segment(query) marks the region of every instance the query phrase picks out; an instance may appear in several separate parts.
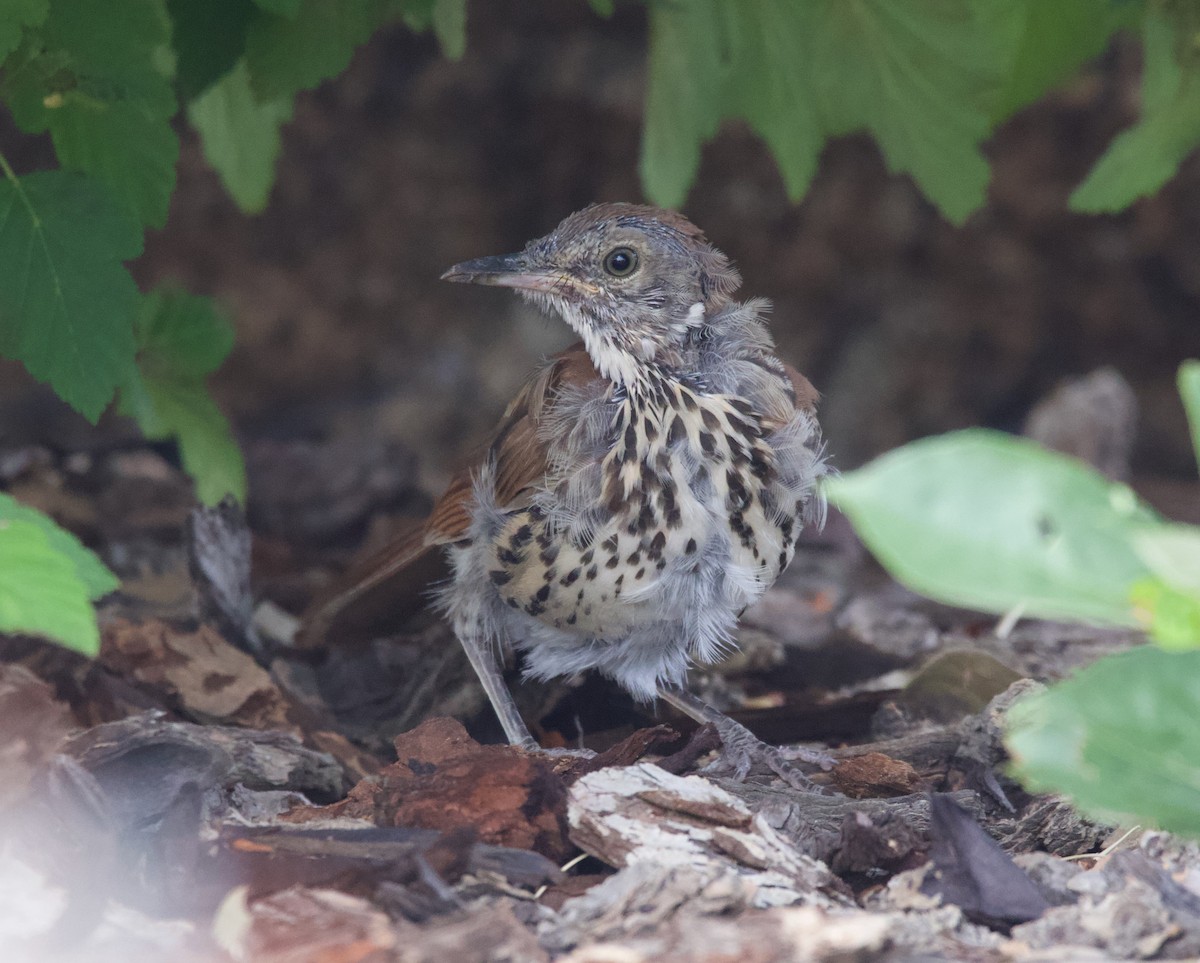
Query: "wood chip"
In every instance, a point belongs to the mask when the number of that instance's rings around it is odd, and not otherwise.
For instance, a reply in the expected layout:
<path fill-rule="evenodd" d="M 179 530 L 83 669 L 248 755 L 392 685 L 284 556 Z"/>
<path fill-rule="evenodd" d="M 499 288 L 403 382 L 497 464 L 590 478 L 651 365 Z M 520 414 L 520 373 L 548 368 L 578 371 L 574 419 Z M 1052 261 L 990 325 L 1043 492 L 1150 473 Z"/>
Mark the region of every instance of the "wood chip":
<path fill-rule="evenodd" d="M 643 763 L 631 767 L 606 769 L 586 775 L 571 787 L 568 811 L 572 842 L 616 868 L 647 861 L 661 866 L 682 866 L 704 871 L 715 865 L 730 868 L 752 885 L 754 906 L 778 905 L 801 901 L 830 906 L 842 902 L 842 886 L 824 865 L 802 854 L 742 801 L 704 778 L 675 776 L 651 764 Z"/>

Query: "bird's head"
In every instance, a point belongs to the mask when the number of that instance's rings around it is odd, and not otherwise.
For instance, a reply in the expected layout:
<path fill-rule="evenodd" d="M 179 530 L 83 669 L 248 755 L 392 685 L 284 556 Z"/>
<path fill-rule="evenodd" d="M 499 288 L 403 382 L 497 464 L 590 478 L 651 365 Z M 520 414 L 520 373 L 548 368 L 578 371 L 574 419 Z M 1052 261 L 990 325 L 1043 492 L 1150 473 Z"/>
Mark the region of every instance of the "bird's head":
<path fill-rule="evenodd" d="M 443 280 L 512 287 L 534 303 L 557 311 L 582 338 L 598 370 L 617 381 L 628 382 L 639 362 L 673 360 L 710 314 L 726 305 L 741 279 L 725 255 L 709 244 L 703 233 L 684 217 L 672 211 L 623 203 L 596 204 L 566 217 L 550 234 L 528 243 L 521 253 L 480 258 L 455 265 L 443 274 Z"/>

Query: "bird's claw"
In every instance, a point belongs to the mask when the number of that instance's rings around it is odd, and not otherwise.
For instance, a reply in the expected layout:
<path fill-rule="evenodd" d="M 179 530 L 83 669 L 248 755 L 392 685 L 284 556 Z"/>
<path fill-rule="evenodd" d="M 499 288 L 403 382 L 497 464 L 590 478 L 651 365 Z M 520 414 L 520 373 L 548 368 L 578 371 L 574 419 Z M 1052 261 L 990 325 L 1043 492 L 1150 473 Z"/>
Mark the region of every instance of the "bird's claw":
<path fill-rule="evenodd" d="M 819 785 L 794 766 L 781 749 L 765 743 L 736 721 L 726 718 L 723 723 L 716 723 L 723 744 L 718 759 L 703 770 L 705 774 L 731 777 L 738 781 L 744 781 L 756 763 L 763 764 L 793 788 L 806 793 L 830 795 L 831 791 Z M 827 768 L 834 761 L 827 754 L 805 749 L 795 752 L 794 758 Z"/>

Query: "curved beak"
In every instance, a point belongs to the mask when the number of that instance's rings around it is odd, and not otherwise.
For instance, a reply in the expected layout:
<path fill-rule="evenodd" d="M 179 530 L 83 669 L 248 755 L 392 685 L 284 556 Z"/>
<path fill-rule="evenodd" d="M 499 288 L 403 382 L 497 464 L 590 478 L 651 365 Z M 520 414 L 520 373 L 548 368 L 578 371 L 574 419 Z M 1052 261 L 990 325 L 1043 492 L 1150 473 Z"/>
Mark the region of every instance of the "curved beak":
<path fill-rule="evenodd" d="M 441 280 L 456 282 L 500 286 L 535 291 L 550 291 L 561 287 L 566 279 L 562 272 L 550 272 L 532 267 L 524 254 L 505 255 L 484 257 L 463 262 L 450 268 L 441 275 Z"/>

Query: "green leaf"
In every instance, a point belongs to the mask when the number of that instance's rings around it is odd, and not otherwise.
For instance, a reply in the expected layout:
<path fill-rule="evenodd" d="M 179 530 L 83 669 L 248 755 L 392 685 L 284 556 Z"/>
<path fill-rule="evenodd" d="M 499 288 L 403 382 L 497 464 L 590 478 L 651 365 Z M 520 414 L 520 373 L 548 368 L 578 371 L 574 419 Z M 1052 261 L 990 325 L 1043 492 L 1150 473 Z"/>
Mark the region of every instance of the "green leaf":
<path fill-rule="evenodd" d="M 249 0 L 166 0 L 173 24 L 172 44 L 176 53 L 176 84 L 181 98 L 186 102 L 192 101 L 233 68 L 244 53 L 247 29 L 258 8 Z"/>
<path fill-rule="evenodd" d="M 589 0 L 589 4 L 594 12 L 603 18 L 610 18 L 614 12 L 614 4 L 613 0 Z"/>
<path fill-rule="evenodd" d="M 253 0 L 261 10 L 290 19 L 294 19 L 298 16 L 303 0 Z"/>
<path fill-rule="evenodd" d="M 1130 597 L 1141 620 L 1148 626 L 1151 637 L 1163 648 L 1170 651 L 1184 651 L 1200 648 L 1200 596 L 1183 592 L 1160 578 L 1150 577 L 1137 581 L 1131 590 Z"/>
<path fill-rule="evenodd" d="M 651 42 L 646 120 L 641 167 L 647 193 L 660 203 L 678 205 L 694 175 L 700 142 L 711 136 L 722 116 L 744 116 L 762 133 L 775 152 L 791 197 L 798 198 L 808 186 L 825 137 L 866 130 L 875 136 L 891 169 L 908 172 L 951 220 L 961 221 L 982 202 L 989 172 L 977 144 L 990 130 L 992 112 L 1017 48 L 1021 20 L 992 0 L 910 0 L 902 4 L 886 0 L 749 0 L 735 6 L 712 0 L 652 4 L 650 11 Z"/>
<path fill-rule="evenodd" d="M 461 59 L 466 50 L 466 0 L 436 0 L 432 14 L 432 25 L 444 55 L 451 60 Z"/>
<path fill-rule="evenodd" d="M 1087 0 L 1025 0 L 1009 4 L 1010 15 L 1024 20 L 1019 43 L 1008 78 L 994 108 L 993 119 L 999 121 L 1036 100 L 1076 72 L 1081 65 L 1103 52 L 1115 31 L 1139 25 L 1143 7 L 1140 3 Z"/>
<path fill-rule="evenodd" d="M 1009 713 L 1007 746 L 1014 759 L 1016 773 L 1030 791 L 1067 792 L 1084 812 L 1104 820 L 1153 824 L 1164 829 L 1194 835 L 1200 834 L 1200 739 L 1196 739 L 1196 721 L 1200 716 L 1200 652 L 1172 653 L 1148 645 L 1101 660 L 1049 690 L 1018 702 Z"/>
<path fill-rule="evenodd" d="M 228 320 L 218 313 L 211 299 L 169 289 L 152 291 L 145 295 L 135 323 L 135 332 L 139 353 L 139 366 L 144 372 L 149 366 L 164 377 L 183 379 L 199 379 L 215 371 L 229 354 L 234 342 L 234 331 Z"/>
<path fill-rule="evenodd" d="M 961 223 L 983 200 L 990 171 L 977 146 L 990 130 L 997 89 L 1008 75 L 1017 40 L 1017 24 L 1005 5 L 986 0 L 946 3 L 941 0 L 914 0 L 898 4 L 888 0 L 859 0 L 855 3 L 829 1 L 795 6 L 813 13 L 806 30 L 812 86 L 816 89 L 827 129 L 834 134 L 866 128 L 878 141 L 891 170 L 910 173 L 925 194 L 955 223 Z"/>
<path fill-rule="evenodd" d="M 1173 176 L 1182 160 L 1192 152 L 1200 139 L 1200 55 L 1194 46 L 1199 14 L 1192 4 L 1154 5 L 1147 9 L 1143 33 L 1145 66 L 1142 87 L 1142 117 L 1136 124 L 1118 135 L 1068 202 L 1072 210 L 1097 213 L 1121 210 L 1138 198 L 1154 192 Z"/>
<path fill-rule="evenodd" d="M 1200 464 L 1200 361 L 1188 360 L 1181 365 L 1177 376 L 1178 390 L 1182 398 L 1189 425 L 1193 447 L 1199 466 Z"/>
<path fill-rule="evenodd" d="M 1200 597 L 1200 527 L 1181 524 L 1160 524 L 1133 533 L 1133 543 L 1136 551 L 1151 571 L 1165 582 L 1179 590 Z"/>
<path fill-rule="evenodd" d="M 40 512 L 17 501 L 7 494 L 0 493 L 0 524 L 19 522 L 36 526 L 43 531 L 52 549 L 69 560 L 74 568 L 74 572 L 85 588 L 88 598 L 96 599 L 118 588 L 119 582 L 95 554 L 85 547 L 73 534 L 57 525 L 52 519 Z"/>
<path fill-rule="evenodd" d="M 49 11 L 49 0 L 8 0 L 0 9 L 0 63 L 19 46 L 25 28 L 38 26 L 44 21 Z"/>
<path fill-rule="evenodd" d="M 917 591 L 946 602 L 1001 613 L 1020 607 L 1029 615 L 1051 618 L 1074 618 L 1135 625 L 1137 620 L 1129 598 L 1133 584 L 1151 573 L 1133 549 L 1133 534 L 1158 521 L 1154 513 L 1139 503 L 1127 486 L 1114 484 L 1074 459 L 1047 451 L 1031 442 L 990 431 L 968 430 L 909 444 L 827 484 L 828 494 L 849 517 L 871 552 L 898 578 Z"/>
<path fill-rule="evenodd" d="M 116 387 L 129 378 L 135 352 L 132 327 L 139 294 L 122 262 L 141 253 L 142 231 L 112 203 L 104 189 L 79 175 L 53 171 L 0 181 L 0 265 L 4 266 L 4 283 L 0 285 L 0 354 L 19 359 L 34 377 L 48 382 L 62 398 L 94 422 L 110 401 Z"/>
<path fill-rule="evenodd" d="M 62 167 L 92 175 L 108 185 L 122 205 L 141 223 L 160 228 L 165 223 L 180 145 L 169 123 L 177 107 L 171 87 L 170 23 L 163 0 L 73 0 L 53 4 L 27 60 L 9 76 L 8 94 L 16 122 L 28 132 L 50 131 Z"/>
<path fill-rule="evenodd" d="M 737 63 L 755 65 L 756 69 L 741 71 L 739 82 L 729 90 L 728 113 L 745 118 L 763 137 L 772 150 L 780 167 L 788 193 L 794 200 L 802 197 L 812 179 L 823 144 L 824 123 L 819 114 L 819 102 L 805 87 L 811 82 L 807 64 L 794 60 L 793 46 L 785 35 L 768 29 L 766 20 L 744 22 L 736 8 L 726 4 L 716 7 L 725 22 L 725 31 L 734 45 L 734 58 Z M 773 0 L 773 20 L 783 20 L 788 8 Z"/>
<path fill-rule="evenodd" d="M 1161 524 L 1134 533 L 1133 542 L 1136 551 L 1155 577 L 1138 582 L 1133 589 L 1133 601 L 1142 613 L 1154 639 L 1166 648 L 1180 650 L 1200 647 L 1200 527 L 1178 524 Z"/>
<path fill-rule="evenodd" d="M 0 521 L 0 632 L 20 632 L 46 636 L 87 655 L 95 655 L 99 649 L 99 635 L 94 611 L 71 558 L 55 549 L 44 531 L 39 525 L 26 521 Z"/>
<path fill-rule="evenodd" d="M 720 57 L 719 19 L 712 0 L 694 0 L 690 3 L 656 3 L 649 6 L 649 55 L 645 114 L 639 170 L 646 194 L 664 206 L 680 207 L 699 167 L 701 143 L 715 136 L 723 112 L 724 80 L 716 66 Z"/>
<path fill-rule="evenodd" d="M 58 158 L 64 168 L 88 173 L 109 185 L 120 202 L 141 223 L 159 229 L 165 224 L 176 175 L 175 169 L 179 154 L 179 140 L 168 122 L 150 117 L 138 107 L 125 103 L 115 103 L 101 107 L 67 106 L 56 112 L 51 127 Z"/>
<path fill-rule="evenodd" d="M 280 127 L 290 119 L 293 106 L 289 97 L 260 103 L 252 89 L 249 73 L 243 61 L 189 106 L 188 119 L 200 134 L 203 153 L 220 177 L 226 189 L 242 209 L 253 214 L 266 208 L 274 180 L 276 163 L 281 147 Z"/>
<path fill-rule="evenodd" d="M 206 392 L 205 376 L 219 365 L 232 345 L 232 330 L 208 299 L 167 290 L 146 295 L 138 322 L 139 354 L 137 371 L 121 392 L 121 411 L 135 418 L 147 438 L 178 440 L 184 468 L 195 481 L 198 498 L 206 504 L 218 504 L 227 493 L 244 502 L 247 489 L 243 460 L 227 420 Z"/>
<path fill-rule="evenodd" d="M 255 89 L 261 99 L 268 101 L 291 96 L 341 72 L 349 63 L 357 47 L 366 41 L 385 20 L 392 7 L 386 0 L 341 0 L 337 4 L 325 0 L 302 0 L 298 14 L 292 19 L 262 12 L 251 24 L 247 35 L 246 58 Z"/>

